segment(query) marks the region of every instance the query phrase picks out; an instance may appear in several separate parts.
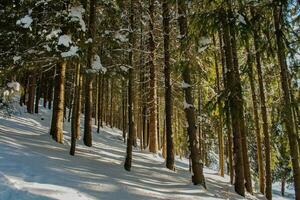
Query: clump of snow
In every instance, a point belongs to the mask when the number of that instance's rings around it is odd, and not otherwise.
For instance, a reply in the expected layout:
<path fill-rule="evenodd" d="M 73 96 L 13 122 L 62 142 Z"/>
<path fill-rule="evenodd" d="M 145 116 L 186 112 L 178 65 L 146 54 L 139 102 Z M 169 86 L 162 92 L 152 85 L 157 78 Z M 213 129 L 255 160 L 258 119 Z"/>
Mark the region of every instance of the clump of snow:
<path fill-rule="evenodd" d="M 184 89 L 190 88 L 191 86 L 191 85 L 183 81 L 181 84 L 181 87 Z"/>
<path fill-rule="evenodd" d="M 19 60 L 21 60 L 21 56 L 14 56 L 13 58 L 14 64 L 18 63 Z"/>
<path fill-rule="evenodd" d="M 62 52 L 61 55 L 63 58 L 69 57 L 78 56 L 77 51 L 78 53 L 79 49 L 77 46 L 71 46 L 69 50 L 70 51 L 64 52 Z"/>
<path fill-rule="evenodd" d="M 20 109 L 20 104 L 19 104 L 21 96 L 20 97 L 21 91 L 21 87 L 19 83 L 14 81 L 11 81 L 6 84 L 7 87 L 5 89 L 4 87 L 2 92 L 0 87 L 0 105 L 1 113 L 8 116 L 11 116 L 11 114 L 15 114 L 20 113 L 21 107 Z"/>
<path fill-rule="evenodd" d="M 49 52 L 52 50 L 49 46 L 50 45 L 44 45 L 43 47 Z"/>
<path fill-rule="evenodd" d="M 7 87 L 14 90 L 14 91 L 19 92 L 20 90 L 20 84 L 17 82 L 13 81 L 8 83 L 7 82 Z"/>
<path fill-rule="evenodd" d="M 186 102 L 186 100 L 184 100 L 183 105 L 184 105 L 184 109 L 188 109 L 193 107 L 193 105 Z"/>
<path fill-rule="evenodd" d="M 211 44 L 211 39 L 207 37 L 201 37 L 199 41 L 198 53 L 200 53 L 206 50 L 207 49 L 209 44 Z"/>
<path fill-rule="evenodd" d="M 244 16 L 243 16 L 240 14 L 238 14 L 238 21 L 243 24 L 246 25 L 246 22 Z"/>
<path fill-rule="evenodd" d="M 47 5 L 49 0 L 40 0 L 34 4 L 37 6 L 39 6 L 41 4 Z"/>
<path fill-rule="evenodd" d="M 46 36 L 46 39 L 49 40 L 53 38 L 57 38 L 58 36 L 62 31 L 61 29 L 52 29 L 51 33 Z"/>
<path fill-rule="evenodd" d="M 119 32 L 118 31 L 115 35 L 115 39 L 119 40 L 121 42 L 125 42 L 123 43 L 128 42 L 128 39 L 126 35 L 122 34 Z"/>
<path fill-rule="evenodd" d="M 75 7 L 71 7 L 69 13 L 68 17 L 69 16 L 71 18 L 70 21 L 75 22 L 79 22 L 80 26 L 81 26 L 81 30 L 85 32 L 86 30 L 86 26 L 84 21 L 82 15 L 85 11 L 83 7 L 81 6 L 77 6 Z"/>
<path fill-rule="evenodd" d="M 31 25 L 33 21 L 32 17 L 29 15 L 27 15 L 22 18 L 18 20 L 17 19 L 16 25 L 20 26 L 24 28 L 30 28 Z"/>
<path fill-rule="evenodd" d="M 90 38 L 84 42 L 86 43 L 84 44 L 88 44 L 93 42 L 92 38 Z"/>
<path fill-rule="evenodd" d="M 103 71 L 101 72 L 106 73 L 107 69 L 104 67 L 103 66 L 100 59 L 99 55 L 95 54 L 97 55 L 94 55 L 91 66 L 93 70 L 99 71 Z"/>
<path fill-rule="evenodd" d="M 69 45 L 72 44 L 71 36 L 69 35 L 61 35 L 58 40 L 58 45 L 62 45 L 66 47 L 67 47 L 71 46 Z"/>
<path fill-rule="evenodd" d="M 122 71 L 127 72 L 128 70 L 129 69 L 125 66 L 121 65 L 120 68 Z"/>

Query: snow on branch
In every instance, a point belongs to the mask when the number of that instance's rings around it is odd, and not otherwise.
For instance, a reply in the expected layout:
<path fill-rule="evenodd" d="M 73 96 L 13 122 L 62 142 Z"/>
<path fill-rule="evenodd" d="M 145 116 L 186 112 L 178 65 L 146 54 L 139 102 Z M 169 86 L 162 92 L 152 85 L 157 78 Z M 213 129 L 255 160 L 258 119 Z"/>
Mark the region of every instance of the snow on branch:
<path fill-rule="evenodd" d="M 106 73 L 107 69 L 104 67 L 103 66 L 100 59 L 99 55 L 95 54 L 97 55 L 94 55 L 92 62 L 92 69 L 96 71 L 100 71 L 104 73 Z"/>
<path fill-rule="evenodd" d="M 75 6 L 77 7 L 72 7 L 70 8 L 68 17 L 72 18 L 69 20 L 72 22 L 79 22 L 80 28 L 81 26 L 81 29 L 84 33 L 86 30 L 86 25 L 83 19 L 82 15 L 85 11 L 83 7 L 81 6 Z"/>
<path fill-rule="evenodd" d="M 30 28 L 31 30 L 31 25 L 33 21 L 32 17 L 29 15 L 27 15 L 22 18 L 18 20 L 17 19 L 16 25 L 20 26 L 24 28 Z"/>

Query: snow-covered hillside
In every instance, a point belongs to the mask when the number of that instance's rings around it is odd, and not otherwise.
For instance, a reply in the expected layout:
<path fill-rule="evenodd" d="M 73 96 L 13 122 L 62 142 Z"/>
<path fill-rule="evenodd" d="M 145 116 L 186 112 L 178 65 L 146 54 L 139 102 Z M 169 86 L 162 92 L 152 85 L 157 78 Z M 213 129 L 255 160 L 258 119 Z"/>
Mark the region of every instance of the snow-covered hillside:
<path fill-rule="evenodd" d="M 39 115 L 32 115 L 25 113 L 19 116 L 13 116 L 9 118 L 0 117 L 0 200 L 44 200 L 61 199 L 65 200 L 110 199 L 178 199 L 243 199 L 233 191 L 233 187 L 228 184 L 228 178 L 222 178 L 214 171 L 205 168 L 205 175 L 207 183 L 207 190 L 200 187 L 192 185 L 186 160 L 177 159 L 176 165 L 177 171 L 173 172 L 164 168 L 164 160 L 158 155 L 154 155 L 135 149 L 134 151 L 132 172 L 125 171 L 123 167 L 124 156 L 126 147 L 122 140 L 121 134 L 119 130 L 104 128 L 99 135 L 94 131 L 92 148 L 85 147 L 80 140 L 77 146 L 75 158 L 69 155 L 69 133 L 70 127 L 68 122 L 65 123 L 65 144 L 57 144 L 50 137 L 48 132 L 51 117 L 49 111 L 41 108 Z M 247 194 L 247 199 L 265 199 L 260 195 L 251 196 Z"/>

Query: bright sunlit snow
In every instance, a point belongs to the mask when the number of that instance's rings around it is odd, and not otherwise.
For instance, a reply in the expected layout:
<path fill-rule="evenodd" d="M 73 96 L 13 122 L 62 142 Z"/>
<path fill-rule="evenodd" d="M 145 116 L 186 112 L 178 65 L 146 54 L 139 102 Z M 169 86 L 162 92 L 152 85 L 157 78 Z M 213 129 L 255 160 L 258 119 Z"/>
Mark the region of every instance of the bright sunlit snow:
<path fill-rule="evenodd" d="M 53 141 L 49 134 L 49 129 L 51 117 L 51 111 L 40 106 L 40 114 L 33 115 L 25 113 L 7 118 L 0 115 L 0 200 L 51 200 L 55 199 L 64 200 L 96 200 L 100 199 L 121 200 L 161 199 L 188 200 L 241 199 L 234 191 L 234 187 L 230 185 L 228 176 L 221 178 L 216 171 L 205 169 L 205 175 L 207 183 L 207 191 L 199 186 L 194 186 L 191 182 L 188 170 L 188 159 L 176 159 L 176 172 L 166 169 L 164 161 L 160 154 L 156 155 L 134 148 L 132 173 L 125 171 L 123 165 L 126 149 L 120 130 L 106 127 L 102 128 L 100 134 L 96 134 L 96 127 L 93 128 L 93 148 L 85 147 L 80 140 L 74 157 L 69 155 L 70 141 L 70 123 L 64 122 L 65 137 L 64 144 L 59 144 Z M 247 194 L 247 199 L 265 199 L 260 195 L 252 196 Z M 278 198 L 276 194 L 274 199 Z"/>

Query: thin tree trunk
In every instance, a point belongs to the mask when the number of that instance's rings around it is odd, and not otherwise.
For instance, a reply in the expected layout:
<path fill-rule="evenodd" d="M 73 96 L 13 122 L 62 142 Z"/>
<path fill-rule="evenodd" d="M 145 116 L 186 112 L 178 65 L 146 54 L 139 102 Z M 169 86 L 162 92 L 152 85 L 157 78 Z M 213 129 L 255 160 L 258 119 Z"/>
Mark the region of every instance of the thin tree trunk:
<path fill-rule="evenodd" d="M 184 96 L 186 105 L 184 110 L 188 124 L 187 130 L 189 138 L 189 145 L 191 153 L 190 157 L 192 161 L 192 172 L 193 170 L 192 182 L 196 185 L 201 184 L 204 188 L 206 187 L 205 183 L 205 179 L 203 173 L 203 164 L 200 159 L 199 152 L 197 145 L 196 127 L 195 118 L 195 112 L 193 103 L 192 90 L 192 83 L 190 75 L 190 65 L 188 57 L 188 50 L 189 46 L 188 41 L 188 34 L 187 11 L 187 6 L 185 1 L 178 1 L 178 15 L 179 13 L 178 22 L 181 36 L 180 41 L 180 52 L 182 57 L 183 55 L 183 60 L 181 60 L 182 74 L 182 80 L 191 87 L 184 87 Z"/>
<path fill-rule="evenodd" d="M 80 118 L 80 112 L 78 112 L 80 97 L 79 91 L 80 92 L 79 86 L 80 88 L 80 66 L 79 62 L 76 66 L 75 71 L 74 81 L 74 85 L 73 108 L 71 126 L 71 140 L 70 155 L 75 155 L 76 143 L 77 135 L 80 130 L 80 127 L 76 126 L 77 125 L 76 121 L 78 118 L 78 114 Z"/>
<path fill-rule="evenodd" d="M 131 66 L 128 71 L 128 94 L 127 92 L 128 98 L 128 133 L 127 142 L 126 157 L 124 165 L 125 170 L 129 171 L 131 170 L 132 162 L 132 149 L 134 137 L 133 133 L 134 129 L 133 118 L 133 93 L 132 89 L 133 81 L 133 51 L 131 50 L 129 53 L 128 61 L 128 65 Z M 129 48 L 131 49 L 133 48 L 134 44 L 134 12 L 135 0 L 130 0 L 130 13 L 129 20 L 130 24 L 129 41 Z"/>
<path fill-rule="evenodd" d="M 102 110 L 102 91 L 103 93 L 102 89 L 103 85 L 102 84 L 103 75 L 100 73 L 99 72 L 99 76 L 97 84 L 98 84 L 98 105 L 97 103 L 98 107 L 98 111 L 97 115 L 98 113 L 97 120 L 98 120 L 97 125 L 97 133 L 101 132 L 100 131 L 101 122 Z"/>
<path fill-rule="evenodd" d="M 222 177 L 224 177 L 224 138 L 222 128 L 222 117 L 220 112 L 221 110 L 221 103 L 222 102 L 218 101 L 218 108 L 219 112 L 217 122 L 218 143 L 219 145 L 219 172 Z M 219 71 L 218 58 L 216 52 L 214 52 L 215 66 L 216 78 L 217 94 L 221 93 L 220 92 L 220 78 Z M 215 47 L 216 45 L 215 36 L 213 34 L 213 41 Z"/>
<path fill-rule="evenodd" d="M 233 60 L 235 77 L 237 80 L 237 97 L 239 101 L 237 107 L 239 108 L 235 111 L 238 112 L 238 113 L 240 120 L 239 124 L 241 133 L 242 146 L 243 158 L 244 173 L 245 183 L 246 190 L 251 194 L 253 194 L 252 184 L 249 159 L 248 152 L 247 137 L 245 124 L 244 117 L 244 105 L 242 91 L 241 81 L 239 71 L 239 67 L 237 51 L 236 39 L 235 32 L 236 32 L 235 27 L 235 22 L 231 19 L 235 18 L 233 16 L 233 12 L 230 7 L 229 15 L 230 23 L 231 44 Z"/>
<path fill-rule="evenodd" d="M 65 85 L 64 87 L 66 69 L 67 61 L 62 61 L 57 64 L 57 67 L 55 79 L 55 85 L 54 94 L 55 98 L 53 104 L 53 111 L 51 125 L 50 133 L 55 141 L 59 143 L 63 143 L 63 123 L 64 103 L 64 99 Z"/>
<path fill-rule="evenodd" d="M 37 76 L 33 75 L 29 78 L 29 88 L 27 106 L 27 112 L 31 114 L 35 113 L 34 112 L 34 105 L 36 86 L 36 77 Z"/>
<path fill-rule="evenodd" d="M 169 51 L 170 39 L 169 33 L 170 35 L 170 14 L 168 0 L 164 0 L 162 4 L 163 18 L 163 24 L 164 46 L 164 64 L 165 86 L 165 118 L 166 116 L 165 122 L 165 126 L 166 130 L 164 136 L 166 133 L 166 154 L 166 167 L 171 170 L 175 170 L 174 161 L 174 144 L 173 140 L 172 123 L 172 109 L 173 105 L 172 94 L 172 90 L 170 80 L 170 55 Z M 165 138 L 165 136 L 162 137 Z"/>
<path fill-rule="evenodd" d="M 221 19 L 223 31 L 223 36 L 225 55 L 226 67 L 226 71 L 225 75 L 226 79 L 227 87 L 226 89 L 228 93 L 230 111 L 231 115 L 231 120 L 233 132 L 233 148 L 235 168 L 235 191 L 242 196 L 245 196 L 244 177 L 243 155 L 242 144 L 240 125 L 240 114 L 236 111 L 240 108 L 237 105 L 241 103 L 238 97 L 238 85 L 236 75 L 234 71 L 232 51 L 231 48 L 231 43 L 230 38 L 231 38 L 227 13 L 223 10 L 221 14 Z"/>
<path fill-rule="evenodd" d="M 154 53 L 155 49 L 154 36 L 154 0 L 149 0 L 149 53 L 150 51 L 149 56 L 150 78 L 150 82 L 149 101 L 149 134 L 150 138 L 149 145 L 149 151 L 153 153 L 157 153 L 158 149 L 157 138 L 157 124 L 156 103 L 157 94 L 156 85 L 156 71 L 154 61 Z"/>
<path fill-rule="evenodd" d="M 40 76 L 36 84 L 36 89 L 35 104 L 35 113 L 39 113 L 39 102 L 41 94 L 41 87 L 42 81 L 41 76 Z"/>
<path fill-rule="evenodd" d="M 283 34 L 281 29 L 282 25 L 282 5 L 278 5 L 274 2 L 275 4 L 273 9 L 273 13 L 275 29 L 275 33 L 277 44 L 277 52 L 278 62 L 281 71 L 280 75 L 281 79 L 281 85 L 283 93 L 284 106 L 283 113 L 283 118 L 285 125 L 286 131 L 289 141 L 290 151 L 292 163 L 294 179 L 294 184 L 295 190 L 296 200 L 300 200 L 300 174 L 299 151 L 299 145 L 297 141 L 298 137 L 296 132 L 294 132 L 293 124 L 292 107 L 291 103 L 289 87 L 288 82 L 288 73 L 289 73 L 286 61 L 286 57 L 284 41 Z"/>
<path fill-rule="evenodd" d="M 234 175 L 233 158 L 232 131 L 231 120 L 230 116 L 229 101 L 227 98 L 224 103 L 225 115 L 225 122 L 227 130 L 228 150 L 228 163 L 230 179 L 230 183 L 233 184 Z M 225 54 L 223 44 L 223 36 L 221 31 L 219 31 L 220 52 L 221 56 L 222 70 L 222 75 L 224 86 L 225 89 L 229 88 L 228 87 L 227 79 L 225 69 L 226 71 Z"/>
<path fill-rule="evenodd" d="M 90 73 L 86 73 L 85 102 L 85 110 L 84 131 L 84 135 L 83 140 L 85 145 L 91 147 L 92 145 L 92 122 L 93 102 L 93 83 L 94 75 Z M 89 24 L 89 28 L 88 32 L 89 36 L 93 41 L 96 30 L 95 24 L 96 16 L 96 0 L 90 0 L 90 9 Z M 88 53 L 88 58 L 87 65 L 89 69 L 92 69 L 92 64 L 95 54 L 95 48 L 92 42 L 89 44 Z"/>
<path fill-rule="evenodd" d="M 254 122 L 256 135 L 257 147 L 257 153 L 259 178 L 259 183 L 260 191 L 263 195 L 265 192 L 265 174 L 263 161 L 262 142 L 260 128 L 259 122 L 258 107 L 257 98 L 255 89 L 256 89 L 255 81 L 253 73 L 253 56 L 251 55 L 248 42 L 247 42 L 246 46 L 247 50 L 248 58 L 247 64 L 248 62 L 248 72 L 252 96 L 253 112 Z"/>

